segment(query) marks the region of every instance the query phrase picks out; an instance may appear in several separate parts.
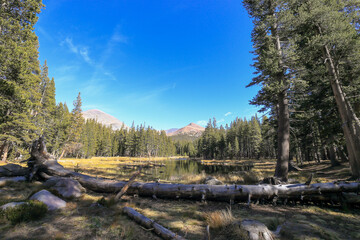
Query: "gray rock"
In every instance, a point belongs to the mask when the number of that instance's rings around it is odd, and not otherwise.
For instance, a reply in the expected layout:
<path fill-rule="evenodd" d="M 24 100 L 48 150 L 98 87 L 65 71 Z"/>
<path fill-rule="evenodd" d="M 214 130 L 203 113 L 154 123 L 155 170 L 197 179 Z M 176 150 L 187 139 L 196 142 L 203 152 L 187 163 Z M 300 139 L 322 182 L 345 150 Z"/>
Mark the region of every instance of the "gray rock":
<path fill-rule="evenodd" d="M 66 202 L 63 200 L 50 193 L 49 191 L 45 190 L 41 190 L 30 197 L 30 200 L 37 200 L 42 202 L 47 205 L 49 211 L 50 210 L 55 210 L 60 209 L 66 207 Z"/>
<path fill-rule="evenodd" d="M 258 240 L 274 240 L 274 237 L 272 232 L 262 223 L 258 221 L 254 220 L 244 220 L 240 221 L 236 221 L 229 225 L 223 230 L 226 236 L 226 239 L 237 239 Z"/>
<path fill-rule="evenodd" d="M 67 178 L 56 177 L 52 177 L 45 182 L 44 185 L 47 188 L 55 190 L 62 196 L 66 198 L 77 198 L 81 196 L 84 191 L 85 193 L 85 188 L 82 187 L 79 182 L 73 179 Z"/>
<path fill-rule="evenodd" d="M 254 220 L 242 220 L 240 225 L 242 230 L 246 232 L 250 240 L 272 240 L 274 239 L 270 230 L 262 223 L 258 221 Z"/>
<path fill-rule="evenodd" d="M 211 176 L 207 177 L 206 177 L 204 181 L 204 184 L 213 185 L 223 185 L 224 183 L 215 178 Z"/>
<path fill-rule="evenodd" d="M 12 208 L 20 205 L 27 204 L 29 203 L 26 202 L 12 202 L 8 203 L 4 205 L 1 206 L 0 209 L 5 210 L 9 208 Z"/>
<path fill-rule="evenodd" d="M 17 176 L 24 176 L 28 173 L 28 169 L 16 164 L 6 164 L 8 165 L 0 166 L 0 176 L 8 177 Z"/>
<path fill-rule="evenodd" d="M 5 186 L 7 182 L 13 182 L 26 181 L 26 178 L 23 176 L 19 176 L 17 177 L 0 177 L 0 187 Z"/>

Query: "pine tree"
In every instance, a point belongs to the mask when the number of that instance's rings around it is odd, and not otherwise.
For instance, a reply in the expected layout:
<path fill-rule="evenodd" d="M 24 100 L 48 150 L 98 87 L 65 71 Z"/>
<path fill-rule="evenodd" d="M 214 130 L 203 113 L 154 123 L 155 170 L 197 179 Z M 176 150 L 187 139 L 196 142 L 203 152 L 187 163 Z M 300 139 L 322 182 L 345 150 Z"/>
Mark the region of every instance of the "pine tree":
<path fill-rule="evenodd" d="M 35 119 L 36 123 L 40 129 L 40 133 L 44 136 L 48 143 L 47 146 L 49 151 L 52 151 L 52 147 L 51 143 L 54 142 L 52 138 L 54 134 L 53 133 L 55 130 L 55 113 L 56 109 L 55 90 L 55 83 L 53 78 L 50 80 L 48 76 L 48 70 L 47 63 L 46 60 L 41 70 L 40 76 L 41 80 L 39 90 L 40 98 L 39 103 L 39 107 Z"/>
<path fill-rule="evenodd" d="M 77 157 L 80 153 L 81 147 L 82 147 L 81 142 L 81 134 L 83 130 L 84 120 L 82 116 L 82 110 L 81 108 L 82 104 L 80 92 L 79 93 L 76 99 L 73 103 L 74 108 L 73 109 L 71 113 L 70 126 L 68 135 L 65 144 L 63 151 L 59 158 L 61 158 L 64 156 L 65 152 L 69 152 L 75 156 Z"/>
<path fill-rule="evenodd" d="M 283 23 L 281 12 L 282 11 L 286 1 L 268 0 L 264 1 L 256 0 L 244 0 L 243 2 L 249 14 L 253 18 L 254 28 L 252 34 L 252 40 L 254 44 L 256 58 L 254 65 L 258 74 L 248 86 L 257 84 L 261 84 L 262 88 L 251 103 L 257 105 L 264 105 L 263 110 L 276 107 L 276 113 L 278 124 L 278 149 L 277 163 L 275 171 L 275 176 L 287 182 L 288 174 L 289 150 L 290 140 L 290 131 L 288 101 L 288 92 L 290 85 L 290 81 L 289 70 L 286 66 L 286 56 L 291 55 L 291 51 L 287 51 L 284 42 L 286 39 L 286 34 L 284 34 L 281 27 Z"/>
<path fill-rule="evenodd" d="M 306 63 L 302 65 L 307 71 L 301 72 L 308 77 L 314 76 L 314 73 L 318 74 L 321 69 L 325 74 L 325 78 L 332 90 L 338 110 L 342 122 L 340 127 L 343 129 L 353 177 L 360 178 L 360 122 L 354 109 L 359 98 L 347 98 L 347 94 L 354 95 L 358 95 L 360 88 L 359 68 L 360 58 L 359 54 L 360 48 L 360 42 L 358 21 L 359 5 L 358 1 L 313 0 L 302 2 L 304 1 L 292 1 L 293 16 L 297 15 L 293 27 L 296 33 L 295 37 L 297 46 L 296 51 L 300 58 L 300 63 Z M 312 65 L 322 66 L 315 71 L 310 71 Z"/>
<path fill-rule="evenodd" d="M 34 32 L 34 25 L 36 24 L 42 5 L 41 1 L 35 0 L 27 1 L 1 1 L 0 12 L 0 97 L 0 153 L 4 162 L 7 158 L 8 152 L 15 146 L 29 146 L 30 142 L 39 132 L 39 130 L 32 121 L 35 113 L 34 111 L 37 107 L 39 96 L 37 90 L 40 80 L 40 72 L 38 58 L 38 40 Z"/>

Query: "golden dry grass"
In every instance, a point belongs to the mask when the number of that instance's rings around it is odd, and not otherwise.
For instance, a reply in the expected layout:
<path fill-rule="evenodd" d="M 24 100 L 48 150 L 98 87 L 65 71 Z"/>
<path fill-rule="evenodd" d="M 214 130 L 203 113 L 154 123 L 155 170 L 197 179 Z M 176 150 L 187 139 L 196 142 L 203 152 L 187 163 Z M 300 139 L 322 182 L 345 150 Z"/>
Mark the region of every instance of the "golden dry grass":
<path fill-rule="evenodd" d="M 159 239 L 154 233 L 145 230 L 121 213 L 121 207 L 126 206 L 131 206 L 146 216 L 155 220 L 165 227 L 183 236 L 187 239 L 203 239 L 206 231 L 206 226 L 212 222 L 211 227 L 215 229 L 231 223 L 236 219 L 253 219 L 262 222 L 273 230 L 281 223 L 291 223 L 295 227 L 288 230 L 293 232 L 291 239 L 305 239 L 303 236 L 314 239 L 329 239 L 333 236 L 339 239 L 360 239 L 360 231 L 357 227 L 360 223 L 360 213 L 358 209 L 345 210 L 338 208 L 330 208 L 315 206 L 291 206 L 253 205 L 249 207 L 241 203 L 232 206 L 232 211 L 223 210 L 230 206 L 228 202 L 203 202 L 184 200 L 166 200 L 125 196 L 123 202 L 107 207 L 95 206 L 102 197 L 111 198 L 112 195 L 88 192 L 79 199 L 68 201 L 68 206 L 62 211 L 49 213 L 44 219 L 15 226 L 11 226 L 4 222 L 0 223 L 0 239 L 28 239 L 28 236 L 35 236 L 39 239 Z M 119 165 L 135 165 L 148 163 L 148 159 L 120 158 L 96 158 L 92 159 L 64 159 L 58 162 L 70 169 L 74 169 L 78 163 L 80 170 L 88 174 L 122 180 L 128 177 L 124 175 L 120 177 L 116 171 Z M 308 163 L 301 167 L 305 170 L 301 172 L 291 172 L 289 177 L 301 182 L 305 182 L 310 172 L 315 172 L 314 182 L 327 182 L 337 179 L 345 179 L 350 175 L 347 163 L 332 169 L 328 161 L 324 161 L 320 164 Z M 33 192 L 38 190 L 42 187 L 33 183 L 10 183 L 0 189 L 0 203 L 24 200 Z M 266 177 L 273 176 L 276 160 L 241 160 L 240 162 L 246 164 L 251 163 L 255 165 L 250 174 L 257 176 Z M 200 174 L 187 174 L 176 177 L 169 182 L 194 183 L 200 183 L 208 176 L 204 173 Z M 236 173 L 211 175 L 225 183 L 244 183 L 244 175 Z M 221 161 L 210 160 L 203 163 L 207 164 L 221 164 Z M 225 160 L 223 164 L 236 164 L 240 161 Z M 311 227 L 309 231 L 302 230 L 305 225 Z M 335 234 L 328 234 L 335 230 Z"/>
<path fill-rule="evenodd" d="M 206 213 L 205 216 L 206 221 L 209 226 L 214 229 L 219 229 L 229 225 L 234 222 L 235 219 L 232 214 L 229 208 L 228 210 L 219 210 L 212 212 Z"/>

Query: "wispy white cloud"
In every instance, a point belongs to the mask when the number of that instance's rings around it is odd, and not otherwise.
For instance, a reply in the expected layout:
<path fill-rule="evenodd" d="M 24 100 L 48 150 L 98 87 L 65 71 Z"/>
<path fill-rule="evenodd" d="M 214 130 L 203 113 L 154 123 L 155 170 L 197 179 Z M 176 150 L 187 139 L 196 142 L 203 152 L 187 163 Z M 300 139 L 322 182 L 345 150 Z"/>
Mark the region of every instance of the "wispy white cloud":
<path fill-rule="evenodd" d="M 207 122 L 206 120 L 200 120 L 196 122 L 198 125 L 202 126 L 206 126 Z"/>
<path fill-rule="evenodd" d="M 63 43 L 65 43 L 69 50 L 73 53 L 80 56 L 86 62 L 91 65 L 95 64 L 94 63 L 90 57 L 89 54 L 89 48 L 85 46 L 75 45 L 73 42 L 72 38 L 67 37 L 64 41 Z"/>
<path fill-rule="evenodd" d="M 65 42 L 67 47 L 68 47 L 70 51 L 76 54 L 78 54 L 78 47 L 76 47 L 73 43 L 72 39 L 68 37 L 67 37 L 64 42 Z"/>
<path fill-rule="evenodd" d="M 225 119 L 223 118 L 219 120 L 216 122 L 219 123 L 225 122 Z"/>
<path fill-rule="evenodd" d="M 96 96 L 100 96 L 106 94 L 108 86 L 104 80 L 110 80 L 114 81 L 117 80 L 116 75 L 111 72 L 106 66 L 107 61 L 112 55 L 117 44 L 122 43 L 126 44 L 130 41 L 127 37 L 120 32 L 120 27 L 116 26 L 113 31 L 112 35 L 108 38 L 107 42 L 101 44 L 101 46 L 104 46 L 103 51 L 97 57 L 91 56 L 90 48 L 84 44 L 80 44 L 76 42 L 70 37 L 66 37 L 64 41 L 60 45 L 67 47 L 69 51 L 75 54 L 92 67 L 91 77 L 83 84 L 82 93 L 85 95 Z M 153 98 L 162 93 L 161 89 L 150 93 L 146 95 L 143 94 L 139 99 L 145 101 L 149 99 Z"/>
<path fill-rule="evenodd" d="M 82 50 L 81 48 L 79 52 L 80 54 L 87 63 L 92 64 L 92 61 L 89 56 L 88 50 L 87 48 L 83 48 Z"/>
<path fill-rule="evenodd" d="M 223 115 L 226 117 L 232 114 L 232 112 L 228 112 Z"/>

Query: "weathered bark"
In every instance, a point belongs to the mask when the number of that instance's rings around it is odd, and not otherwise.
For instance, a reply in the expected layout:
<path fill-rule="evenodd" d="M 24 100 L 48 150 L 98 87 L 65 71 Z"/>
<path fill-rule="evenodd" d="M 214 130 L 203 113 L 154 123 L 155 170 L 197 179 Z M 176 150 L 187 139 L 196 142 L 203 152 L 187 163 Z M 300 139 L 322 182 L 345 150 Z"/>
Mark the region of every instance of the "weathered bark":
<path fill-rule="evenodd" d="M 288 179 L 289 152 L 290 150 L 290 124 L 288 104 L 287 93 L 289 83 L 285 75 L 285 69 L 283 61 L 283 54 L 278 31 L 278 25 L 275 21 L 271 28 L 271 34 L 275 41 L 274 43 L 275 45 L 278 57 L 278 67 L 282 70 L 277 74 L 277 78 L 280 87 L 280 91 L 277 96 L 278 110 L 278 114 L 277 118 L 278 124 L 278 141 L 278 145 L 277 162 L 275 172 L 275 177 L 281 178 L 281 180 L 286 182 Z M 277 6 L 271 6 L 275 1 L 270 1 L 270 8 L 273 8 L 273 12 Z M 273 13 L 275 20 L 276 18 L 275 12 Z"/>
<path fill-rule="evenodd" d="M 2 161 L 5 162 L 6 162 L 9 149 L 10 145 L 11 144 L 7 141 L 5 141 L 4 145 L 3 143 L 2 152 L 3 155 L 2 156 Z"/>
<path fill-rule="evenodd" d="M 128 207 L 123 207 L 123 212 L 127 214 L 130 218 L 134 219 L 135 221 L 148 229 L 153 229 L 155 233 L 164 239 L 174 240 L 184 240 L 186 239 L 173 232 L 167 229 L 161 225 L 150 219 L 139 213 L 132 208 Z"/>
<path fill-rule="evenodd" d="M 336 149 L 334 145 L 335 144 L 331 144 L 329 148 L 329 153 L 331 162 L 331 166 L 333 167 L 341 165 L 340 164 L 338 160 L 337 161 Z"/>
<path fill-rule="evenodd" d="M 346 100 L 345 95 L 341 87 L 340 80 L 336 69 L 335 64 L 329 49 L 327 45 L 323 45 L 323 51 L 324 57 L 328 70 L 330 77 L 330 83 L 340 115 L 341 119 L 343 123 L 342 125 L 346 142 L 352 174 L 354 178 L 360 178 L 360 122 L 355 113 L 349 102 Z M 319 34 L 322 35 L 322 30 L 320 26 L 318 26 Z"/>
<path fill-rule="evenodd" d="M 58 159 L 60 160 L 64 155 L 66 151 L 64 148 L 61 154 Z"/>
<path fill-rule="evenodd" d="M 339 196 L 338 200 L 333 199 L 333 195 L 338 195 L 344 193 L 356 193 L 360 191 L 360 182 L 355 182 L 349 183 L 345 182 L 323 183 L 318 183 L 309 185 L 303 184 L 269 185 L 217 185 L 195 184 L 163 184 L 155 182 L 149 183 L 133 182 L 129 187 L 126 193 L 130 195 L 136 194 L 143 197 L 154 197 L 176 199 L 208 200 L 227 201 L 240 201 L 244 202 L 259 201 L 275 202 L 279 200 L 288 201 L 301 201 L 305 198 L 309 201 L 315 197 L 319 196 L 335 203 L 340 203 L 343 201 Z M 32 147 L 29 169 L 33 176 L 53 176 L 70 177 L 76 179 L 86 189 L 98 192 L 111 193 L 119 192 L 128 182 L 122 181 L 115 181 L 97 178 L 68 170 L 62 166 L 50 155 L 46 151 L 44 140 L 41 138 L 35 141 Z"/>
<path fill-rule="evenodd" d="M 341 147 L 340 150 L 338 147 L 338 152 L 342 162 L 348 162 L 349 160 L 344 151 L 344 148 Z"/>

